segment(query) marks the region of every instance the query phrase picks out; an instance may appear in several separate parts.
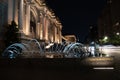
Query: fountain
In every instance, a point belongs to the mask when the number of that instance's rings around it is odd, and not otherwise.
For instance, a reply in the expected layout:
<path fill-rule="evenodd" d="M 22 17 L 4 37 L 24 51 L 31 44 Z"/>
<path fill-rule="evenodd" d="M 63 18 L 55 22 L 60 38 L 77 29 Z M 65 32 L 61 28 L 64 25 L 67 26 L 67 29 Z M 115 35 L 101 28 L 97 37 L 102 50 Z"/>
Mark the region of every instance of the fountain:
<path fill-rule="evenodd" d="M 25 57 L 29 57 L 34 54 L 42 55 L 44 53 L 44 49 L 42 49 L 43 44 L 42 46 L 36 39 L 32 39 L 27 43 L 15 43 L 11 45 L 7 48 L 5 50 L 2 54 L 3 57 L 12 58 L 21 57 L 19 56 Z"/>
<path fill-rule="evenodd" d="M 88 51 L 87 53 L 83 45 L 84 44 L 78 43 L 70 43 L 70 44 L 66 46 L 63 52 L 64 52 L 66 57 L 75 58 L 87 57 L 88 55 L 87 56 Z"/>
<path fill-rule="evenodd" d="M 45 55 L 52 56 L 53 59 L 53 57 L 56 58 L 63 58 L 64 56 L 63 51 L 62 53 L 63 47 L 66 45 L 64 44 L 60 43 L 62 44 L 54 43 L 49 43 L 46 47 L 47 51 L 46 49 Z M 46 55 L 46 53 L 47 53 L 47 54 Z"/>
<path fill-rule="evenodd" d="M 65 43 L 67 42 L 63 42 L 61 43 L 50 43 L 46 46 L 47 52 L 51 52 L 52 54 L 52 52 L 59 53 L 63 53 L 63 51 L 67 44 Z"/>
<path fill-rule="evenodd" d="M 86 51 L 83 46 L 83 44 L 79 43 L 68 43 L 64 42 L 59 44 L 57 43 L 48 43 L 46 46 L 45 42 L 39 43 L 41 42 L 39 42 L 35 39 L 31 39 L 29 42 L 25 43 L 16 43 L 11 45 L 7 48 L 5 50 L 2 55 L 4 57 L 11 58 L 15 58 L 19 57 L 24 58 L 37 58 L 35 57 L 40 58 L 40 57 L 53 58 L 65 58 L 63 57 L 68 58 L 80 58 L 88 56 L 87 52 Z"/>

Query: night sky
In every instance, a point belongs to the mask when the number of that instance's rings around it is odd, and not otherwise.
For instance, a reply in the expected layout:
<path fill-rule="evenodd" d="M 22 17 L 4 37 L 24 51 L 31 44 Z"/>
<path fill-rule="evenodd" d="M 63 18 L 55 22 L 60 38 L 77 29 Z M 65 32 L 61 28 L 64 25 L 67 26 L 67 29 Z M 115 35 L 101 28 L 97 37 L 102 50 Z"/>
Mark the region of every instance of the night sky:
<path fill-rule="evenodd" d="M 46 0 L 46 2 L 48 6 L 49 7 L 54 11 L 57 17 L 59 17 L 60 20 L 63 26 L 62 30 L 62 34 L 64 35 L 71 34 L 76 35 L 77 39 L 78 37 L 80 41 L 84 41 L 85 38 L 88 34 L 89 26 L 97 26 L 97 21 L 100 14 L 102 10 L 105 6 L 107 1 L 105 0 Z"/>

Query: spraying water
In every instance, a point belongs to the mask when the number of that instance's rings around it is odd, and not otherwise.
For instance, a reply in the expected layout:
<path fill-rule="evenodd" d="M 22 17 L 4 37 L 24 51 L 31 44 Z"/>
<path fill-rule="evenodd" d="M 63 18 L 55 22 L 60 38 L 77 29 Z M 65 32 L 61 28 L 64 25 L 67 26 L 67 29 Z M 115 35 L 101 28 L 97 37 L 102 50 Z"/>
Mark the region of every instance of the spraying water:
<path fill-rule="evenodd" d="M 31 39 L 29 42 L 25 43 L 16 43 L 11 45 L 7 48 L 5 50 L 2 55 L 4 56 L 2 57 L 12 58 L 16 58 L 22 56 L 22 57 L 25 56 L 29 58 L 29 57 L 33 57 L 33 55 L 36 55 L 36 57 L 39 56 L 47 54 L 45 53 L 51 54 L 51 53 L 56 55 L 59 54 L 63 54 L 65 58 L 80 58 L 86 56 L 86 52 L 84 48 L 83 49 L 83 44 L 79 43 L 68 43 L 64 42 L 60 44 L 56 43 L 48 43 L 47 46 L 45 42 L 39 42 L 35 39 Z"/>
<path fill-rule="evenodd" d="M 27 43 L 15 43 L 11 45 L 7 48 L 6 48 L 2 54 L 3 57 L 11 58 L 15 58 L 20 56 L 21 55 L 27 54 L 30 55 L 35 52 L 40 53 L 38 54 L 43 54 L 44 52 L 40 44 L 36 39 L 33 39 L 31 40 Z"/>

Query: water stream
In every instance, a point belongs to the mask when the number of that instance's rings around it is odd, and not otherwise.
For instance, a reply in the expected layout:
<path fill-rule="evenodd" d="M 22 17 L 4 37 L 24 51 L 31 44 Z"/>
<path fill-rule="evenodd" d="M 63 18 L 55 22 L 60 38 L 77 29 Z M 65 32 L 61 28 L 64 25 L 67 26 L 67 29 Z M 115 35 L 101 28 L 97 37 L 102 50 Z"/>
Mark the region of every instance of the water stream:
<path fill-rule="evenodd" d="M 84 48 L 83 44 L 79 43 L 68 43 L 64 42 L 59 44 L 57 43 L 50 43 L 46 44 L 45 42 L 39 42 L 35 39 L 32 39 L 26 43 L 15 43 L 11 45 L 7 48 L 6 48 L 2 54 L 3 57 L 10 58 L 15 58 L 19 57 L 23 56 L 21 57 L 26 57 L 26 58 L 38 56 L 45 55 L 46 53 L 51 54 L 51 53 L 56 55 L 61 54 L 66 58 L 77 58 L 86 57 L 90 55 L 86 55 L 87 53 L 85 49 Z"/>

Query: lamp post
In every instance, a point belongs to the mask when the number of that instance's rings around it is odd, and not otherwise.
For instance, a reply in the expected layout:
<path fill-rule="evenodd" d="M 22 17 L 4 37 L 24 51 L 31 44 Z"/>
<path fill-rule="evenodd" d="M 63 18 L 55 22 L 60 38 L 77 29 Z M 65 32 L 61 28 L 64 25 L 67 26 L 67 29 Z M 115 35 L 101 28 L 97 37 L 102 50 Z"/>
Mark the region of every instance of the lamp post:
<path fill-rule="evenodd" d="M 116 34 L 118 37 L 120 34 L 118 31 Z"/>
<path fill-rule="evenodd" d="M 105 36 L 103 39 L 104 42 L 106 43 L 108 39 L 108 36 Z"/>
<path fill-rule="evenodd" d="M 118 31 L 116 34 L 117 36 L 118 44 L 120 44 L 120 33 Z"/>
<path fill-rule="evenodd" d="M 104 40 L 107 40 L 109 38 L 106 36 L 105 35 Z"/>

